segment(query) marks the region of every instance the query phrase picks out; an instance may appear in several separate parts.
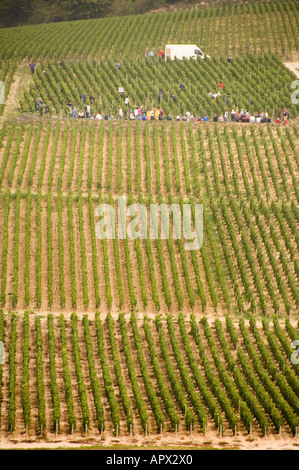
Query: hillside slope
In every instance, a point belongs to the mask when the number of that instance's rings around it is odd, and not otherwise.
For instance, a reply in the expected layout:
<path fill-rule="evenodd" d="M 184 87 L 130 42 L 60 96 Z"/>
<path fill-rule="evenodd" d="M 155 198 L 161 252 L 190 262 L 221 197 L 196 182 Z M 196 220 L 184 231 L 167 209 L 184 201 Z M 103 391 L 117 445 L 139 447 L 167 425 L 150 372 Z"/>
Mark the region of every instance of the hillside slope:
<path fill-rule="evenodd" d="M 164 48 L 166 43 L 183 43 L 196 44 L 212 57 L 242 55 L 272 52 L 288 60 L 298 60 L 299 41 L 298 37 L 298 14 L 299 0 L 283 1 L 259 2 L 235 4 L 227 4 L 210 8 L 202 7 L 163 12 L 151 14 L 75 21 L 5 29 L 0 30 L 1 57 L 32 58 L 37 59 L 41 57 L 99 59 L 105 57 L 117 60 L 142 57 L 146 51 L 153 50 L 157 53 L 159 47 Z"/>

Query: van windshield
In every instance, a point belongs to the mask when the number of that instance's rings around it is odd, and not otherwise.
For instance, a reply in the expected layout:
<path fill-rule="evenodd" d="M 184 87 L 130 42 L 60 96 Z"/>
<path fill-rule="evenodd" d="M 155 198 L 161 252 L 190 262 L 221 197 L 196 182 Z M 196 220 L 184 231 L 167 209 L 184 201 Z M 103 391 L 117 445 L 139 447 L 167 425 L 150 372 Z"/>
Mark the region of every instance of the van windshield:
<path fill-rule="evenodd" d="M 198 50 L 200 49 L 195 49 L 194 53 L 198 55 L 203 55 L 202 51 Z"/>

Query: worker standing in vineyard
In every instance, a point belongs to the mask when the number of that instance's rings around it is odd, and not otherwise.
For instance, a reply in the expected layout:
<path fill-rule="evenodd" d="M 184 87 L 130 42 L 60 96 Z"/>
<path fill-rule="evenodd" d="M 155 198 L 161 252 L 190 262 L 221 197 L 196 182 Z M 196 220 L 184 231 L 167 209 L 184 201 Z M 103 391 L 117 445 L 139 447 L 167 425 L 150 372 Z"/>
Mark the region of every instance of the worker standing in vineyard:
<path fill-rule="evenodd" d="M 223 97 L 224 105 L 228 104 L 227 103 L 227 100 L 230 99 L 230 94 L 225 95 Z"/>
<path fill-rule="evenodd" d="M 159 90 L 158 99 L 159 103 L 161 103 L 161 101 L 163 98 L 163 96 L 164 92 L 162 88 Z"/>
<path fill-rule="evenodd" d="M 32 75 L 34 74 L 36 65 L 35 64 L 33 61 L 30 63 L 30 68 Z"/>
<path fill-rule="evenodd" d="M 86 118 L 90 118 L 91 112 L 91 107 L 92 106 L 88 105 L 86 107 Z"/>
<path fill-rule="evenodd" d="M 282 119 L 284 124 L 287 124 L 288 122 L 289 115 L 289 111 L 287 109 L 283 108 L 281 114 Z"/>

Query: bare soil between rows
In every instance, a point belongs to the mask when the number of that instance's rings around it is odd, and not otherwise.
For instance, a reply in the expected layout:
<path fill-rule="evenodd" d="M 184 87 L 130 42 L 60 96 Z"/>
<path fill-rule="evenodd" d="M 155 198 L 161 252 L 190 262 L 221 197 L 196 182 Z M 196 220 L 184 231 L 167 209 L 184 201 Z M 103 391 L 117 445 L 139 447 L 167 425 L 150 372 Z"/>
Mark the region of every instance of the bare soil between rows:
<path fill-rule="evenodd" d="M 192 450 L 209 449 L 261 450 L 299 450 L 299 436 L 293 438 L 289 437 L 281 437 L 272 435 L 264 437 L 254 436 L 251 438 L 247 435 L 225 436 L 220 437 L 218 433 L 211 431 L 204 435 L 200 434 L 178 433 L 176 439 L 173 433 L 162 435 L 135 436 L 121 437 L 117 438 L 104 432 L 102 436 L 96 435 L 86 437 L 81 435 L 60 438 L 58 435 L 48 439 L 39 437 L 35 439 L 29 437 L 23 440 L 21 436 L 6 437 L 0 440 L 0 450 L 9 449 L 66 449 L 95 448 L 104 450 L 115 449 L 155 450 L 170 449 L 188 449 Z"/>

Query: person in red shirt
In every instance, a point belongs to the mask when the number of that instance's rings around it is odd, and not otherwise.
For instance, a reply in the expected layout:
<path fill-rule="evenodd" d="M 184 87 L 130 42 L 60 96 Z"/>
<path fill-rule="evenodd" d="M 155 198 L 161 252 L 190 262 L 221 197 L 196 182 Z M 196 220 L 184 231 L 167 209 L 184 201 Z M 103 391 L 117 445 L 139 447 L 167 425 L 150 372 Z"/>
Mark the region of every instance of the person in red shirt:
<path fill-rule="evenodd" d="M 162 52 L 161 47 L 158 52 L 158 58 L 160 61 L 160 58 L 163 58 L 163 50 Z"/>
<path fill-rule="evenodd" d="M 218 85 L 220 89 L 223 89 L 223 83 L 220 81 Z"/>

